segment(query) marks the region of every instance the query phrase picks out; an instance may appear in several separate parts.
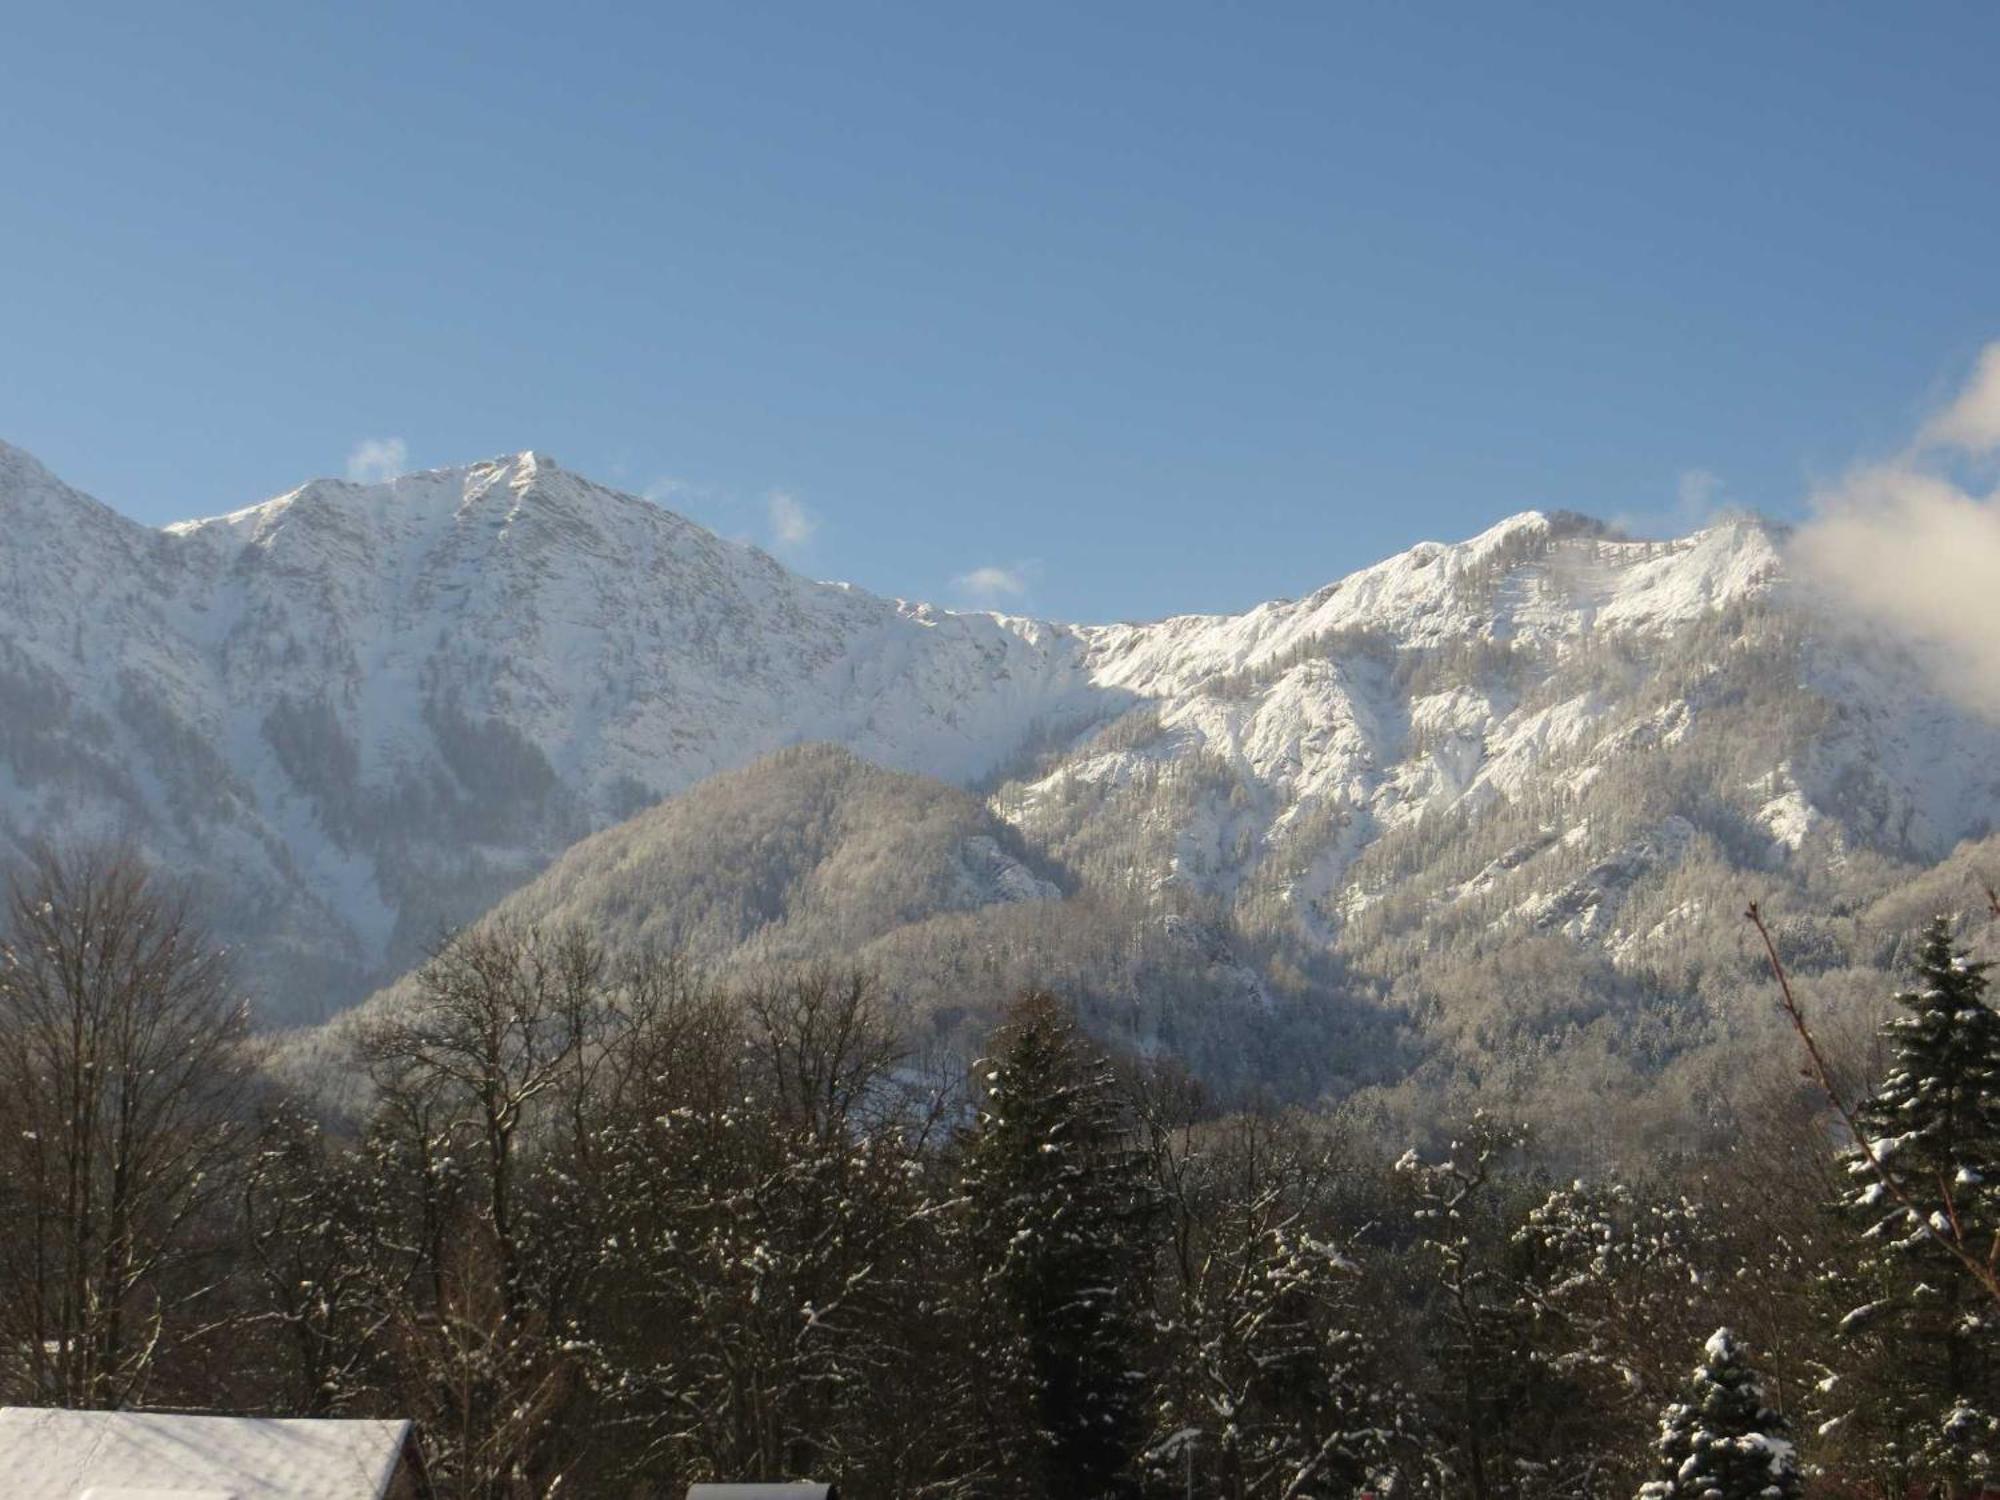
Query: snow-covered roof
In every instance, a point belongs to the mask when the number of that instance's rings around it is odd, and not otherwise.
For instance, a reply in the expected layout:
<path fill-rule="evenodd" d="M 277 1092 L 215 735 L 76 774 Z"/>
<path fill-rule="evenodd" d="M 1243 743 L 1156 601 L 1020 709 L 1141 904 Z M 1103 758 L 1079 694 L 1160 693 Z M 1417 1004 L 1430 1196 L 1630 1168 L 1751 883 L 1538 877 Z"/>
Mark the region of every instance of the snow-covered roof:
<path fill-rule="evenodd" d="M 0 1407 L 0 1493 L 12 1500 L 300 1500 L 382 1500 L 395 1477 L 410 1426 L 400 1420 L 323 1420 L 198 1416 Z"/>

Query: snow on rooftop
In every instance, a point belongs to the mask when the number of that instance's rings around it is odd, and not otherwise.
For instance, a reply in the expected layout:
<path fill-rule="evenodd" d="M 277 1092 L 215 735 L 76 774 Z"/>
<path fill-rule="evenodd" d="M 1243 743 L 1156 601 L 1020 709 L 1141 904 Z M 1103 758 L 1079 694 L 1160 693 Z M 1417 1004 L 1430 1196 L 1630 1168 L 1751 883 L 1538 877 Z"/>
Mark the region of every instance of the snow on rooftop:
<path fill-rule="evenodd" d="M 12 1500 L 299 1500 L 382 1500 L 396 1475 L 410 1426 L 397 1420 L 322 1420 L 193 1416 L 152 1413 L 80 1411 L 0 1407 L 0 1493 Z"/>

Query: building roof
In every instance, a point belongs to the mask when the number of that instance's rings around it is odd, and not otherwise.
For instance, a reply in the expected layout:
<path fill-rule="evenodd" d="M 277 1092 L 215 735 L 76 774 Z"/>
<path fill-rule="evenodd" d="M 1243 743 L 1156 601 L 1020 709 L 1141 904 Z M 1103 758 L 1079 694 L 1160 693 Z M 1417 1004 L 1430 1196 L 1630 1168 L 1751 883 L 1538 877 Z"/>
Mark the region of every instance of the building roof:
<path fill-rule="evenodd" d="M 409 1434 L 409 1422 L 394 1420 L 327 1420 L 200 1416 L 0 1407 L 0 1494 L 11 1500 L 314 1500 L 382 1500 L 396 1474 Z"/>

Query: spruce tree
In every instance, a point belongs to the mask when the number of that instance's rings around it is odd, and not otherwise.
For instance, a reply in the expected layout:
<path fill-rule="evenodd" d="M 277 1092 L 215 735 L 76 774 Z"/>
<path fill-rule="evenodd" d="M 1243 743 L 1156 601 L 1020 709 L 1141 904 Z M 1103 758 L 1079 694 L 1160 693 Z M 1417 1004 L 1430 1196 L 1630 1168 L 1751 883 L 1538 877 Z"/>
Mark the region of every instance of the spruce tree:
<path fill-rule="evenodd" d="M 1801 1492 L 1794 1446 L 1784 1416 L 1765 1404 L 1757 1377 L 1732 1331 L 1723 1327 L 1708 1339 L 1685 1401 L 1670 1405 L 1663 1414 L 1658 1445 L 1662 1477 L 1640 1487 L 1640 1500 L 1788 1500 Z"/>
<path fill-rule="evenodd" d="M 978 1268 L 987 1329 L 982 1359 L 993 1380 L 996 1459 L 1010 1492 L 1067 1500 L 1095 1500 L 1132 1493 L 1145 1422 L 1147 1298 L 1158 1207 L 1109 1066 L 1088 1048 L 1062 1004 L 1042 993 L 1017 1003 L 981 1071 L 986 1103 L 965 1147 L 964 1185 L 971 1258 Z"/>
<path fill-rule="evenodd" d="M 1894 1485 L 1922 1481 L 1956 1490 L 1975 1485 L 1991 1472 L 1999 1378 L 1991 1350 L 1997 1320 L 1992 1300 L 1955 1251 L 1988 1261 L 2000 1229 L 1994 1186 L 2000 1182 L 2000 1016 L 1985 1003 L 1986 969 L 1954 945 L 1949 920 L 1938 916 L 1923 935 L 1917 987 L 1894 998 L 1901 1011 L 1882 1030 L 1891 1053 L 1891 1071 L 1857 1113 L 1867 1144 L 1850 1152 L 1846 1163 L 1859 1182 L 1847 1205 L 1864 1228 L 1855 1279 L 1859 1303 L 1841 1323 L 1851 1359 L 1833 1391 L 1843 1399 L 1845 1434 Z"/>
<path fill-rule="evenodd" d="M 1954 945 L 1949 921 L 1940 915 L 1927 928 L 1918 965 L 1921 987 L 1894 997 L 1902 1011 L 1883 1028 L 1894 1059 L 1891 1071 L 1856 1114 L 1868 1134 L 1873 1158 L 1858 1149 L 1850 1159 L 1850 1171 L 1868 1180 L 1853 1202 L 1872 1219 L 1868 1233 L 1886 1246 L 1928 1253 L 1938 1249 L 1935 1233 L 1952 1235 L 1984 1259 L 1996 1227 L 1991 1182 L 2000 1163 L 2000 1017 L 1984 1001 L 1988 964 L 1974 963 Z M 1882 1171 L 1893 1177 L 1911 1203 L 1900 1203 L 1880 1180 Z"/>

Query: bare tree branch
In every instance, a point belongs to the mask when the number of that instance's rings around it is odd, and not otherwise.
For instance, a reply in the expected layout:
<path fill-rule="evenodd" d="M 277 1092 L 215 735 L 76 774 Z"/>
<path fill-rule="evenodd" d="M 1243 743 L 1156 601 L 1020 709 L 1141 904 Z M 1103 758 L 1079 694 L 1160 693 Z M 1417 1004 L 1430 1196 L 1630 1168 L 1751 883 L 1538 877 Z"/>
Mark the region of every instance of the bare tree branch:
<path fill-rule="evenodd" d="M 1927 1237 L 1947 1251 L 1995 1303 L 2000 1305 L 2000 1277 L 1991 1257 L 1981 1258 L 1963 1243 L 1948 1184 L 1941 1184 L 1951 1232 L 1942 1231 L 1917 1205 L 1898 1176 L 1889 1169 L 1862 1123 L 1835 1083 L 1831 1067 L 1812 1032 L 1758 903 L 1752 900 L 1744 914 L 1762 939 L 1770 967 L 1779 987 L 1782 1006 L 1809 1059 L 1809 1074 L 1838 1115 L 1875 1178 Z"/>

